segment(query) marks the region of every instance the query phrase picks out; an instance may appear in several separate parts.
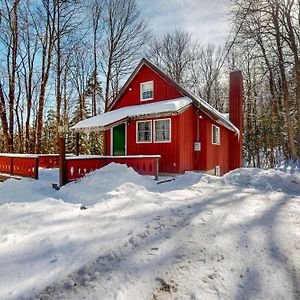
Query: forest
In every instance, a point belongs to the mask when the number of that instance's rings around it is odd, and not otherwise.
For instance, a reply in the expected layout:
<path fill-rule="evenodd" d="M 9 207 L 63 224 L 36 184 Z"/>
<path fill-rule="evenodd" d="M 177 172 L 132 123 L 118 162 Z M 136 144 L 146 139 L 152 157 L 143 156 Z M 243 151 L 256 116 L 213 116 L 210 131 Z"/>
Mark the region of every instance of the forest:
<path fill-rule="evenodd" d="M 72 153 L 74 146 L 73 134 L 68 129 L 77 122 L 105 111 L 141 58 L 146 57 L 161 68 L 179 84 L 195 93 L 222 112 L 228 111 L 228 77 L 231 70 L 242 69 L 244 79 L 244 165 L 259 167 L 274 167 L 279 157 L 295 161 L 300 158 L 300 0 L 228 0 L 228 20 L 232 29 L 223 45 L 203 44 L 188 32 L 180 29 L 180 23 L 174 30 L 158 35 L 153 33 L 136 0 L 0 0 L 0 109 L 1 127 L 0 152 L 31 153 L 56 153 L 59 134 L 65 133 L 68 151 Z M 98 154 L 102 151 L 102 134 L 81 135 L 81 148 L 83 153 Z"/>

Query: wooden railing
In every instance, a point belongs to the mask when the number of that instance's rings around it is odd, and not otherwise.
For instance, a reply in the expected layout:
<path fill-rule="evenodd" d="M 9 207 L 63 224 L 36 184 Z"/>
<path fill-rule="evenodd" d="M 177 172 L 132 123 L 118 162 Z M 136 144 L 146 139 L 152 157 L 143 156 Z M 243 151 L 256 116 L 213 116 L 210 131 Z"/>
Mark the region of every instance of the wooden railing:
<path fill-rule="evenodd" d="M 20 154 L 0 153 L 0 173 L 4 173 L 6 174 L 27 177 L 38 179 L 38 167 L 45 168 L 57 168 L 59 165 L 59 154 L 37 154 L 39 155 Z"/>
<path fill-rule="evenodd" d="M 59 155 L 57 154 L 40 154 L 38 155 L 39 159 L 39 167 L 44 168 L 58 168 L 59 164 Z"/>
<path fill-rule="evenodd" d="M 39 159 L 37 155 L 7 154 L 0 154 L 0 172 L 12 175 L 15 175 L 29 177 L 33 178 L 38 179 L 38 167 Z"/>
<path fill-rule="evenodd" d="M 97 169 L 99 169 L 105 166 L 105 161 L 102 157 L 100 158 L 92 158 L 81 156 L 83 157 L 78 156 L 80 157 L 72 158 L 67 158 L 66 161 L 67 181 L 72 181 L 82 177 L 86 174 Z"/>
<path fill-rule="evenodd" d="M 116 163 L 125 164 L 129 167 L 131 167 L 138 173 L 142 175 L 151 175 L 158 179 L 158 173 L 159 155 L 138 155 L 136 156 L 67 156 L 64 165 L 65 166 L 62 171 L 65 181 L 63 182 L 69 182 L 82 177 L 86 174 L 97 169 L 99 169 L 113 162 Z M 9 154 L 0 154 L 0 173 L 4 173 L 12 175 L 16 175 L 38 179 L 38 167 L 49 168 L 59 167 L 59 155 L 45 155 Z"/>
<path fill-rule="evenodd" d="M 38 154 L 39 160 L 39 167 L 44 168 L 58 168 L 59 166 L 59 154 Z M 71 154 L 66 154 L 67 157 L 75 157 L 75 155 Z"/>
<path fill-rule="evenodd" d="M 138 173 L 142 175 L 150 175 L 155 176 L 155 179 L 158 179 L 158 173 L 159 155 L 139 155 L 137 156 L 84 156 L 72 157 L 66 158 L 66 172 L 65 176 L 67 177 L 66 181 L 69 182 L 77 179 L 82 177 L 86 174 L 94 170 L 99 169 L 113 162 L 116 163 L 125 164 L 129 167 L 131 167 Z"/>

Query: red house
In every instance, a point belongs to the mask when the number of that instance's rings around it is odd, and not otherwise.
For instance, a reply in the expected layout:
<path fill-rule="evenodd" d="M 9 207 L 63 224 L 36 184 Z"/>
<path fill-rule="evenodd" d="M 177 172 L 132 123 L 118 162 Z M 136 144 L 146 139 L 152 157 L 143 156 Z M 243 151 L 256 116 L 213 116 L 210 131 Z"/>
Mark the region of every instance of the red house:
<path fill-rule="evenodd" d="M 222 175 L 229 171 L 242 166 L 242 76 L 240 71 L 234 71 L 230 75 L 229 117 L 219 112 L 202 99 L 180 86 L 161 70 L 146 59 L 143 58 L 110 106 L 107 112 L 80 122 L 71 128 L 76 132 L 106 131 L 106 141 L 105 150 L 107 155 L 114 156 L 149 155 L 160 155 L 159 168 L 159 173 L 182 173 L 186 171 L 199 171 L 218 175 Z"/>

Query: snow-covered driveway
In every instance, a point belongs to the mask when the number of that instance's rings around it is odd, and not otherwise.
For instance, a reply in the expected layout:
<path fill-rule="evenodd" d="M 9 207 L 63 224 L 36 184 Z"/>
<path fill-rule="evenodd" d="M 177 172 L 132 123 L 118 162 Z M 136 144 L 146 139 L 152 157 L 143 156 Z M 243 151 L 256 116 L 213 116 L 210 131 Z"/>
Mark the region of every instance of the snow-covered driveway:
<path fill-rule="evenodd" d="M 0 299 L 6 299 L 158 299 L 300 299 L 300 177 L 285 174 L 279 171 L 250 169 L 240 169 L 220 178 L 191 173 L 178 177 L 173 181 L 159 185 L 151 178 L 140 176 L 125 166 L 112 164 L 91 174 L 77 183 L 70 184 L 58 191 L 51 189 L 51 183 L 57 181 L 54 171 L 46 170 L 38 182 L 27 179 L 19 181 L 10 180 L 0 184 Z M 80 209 L 82 205 L 87 209 Z"/>

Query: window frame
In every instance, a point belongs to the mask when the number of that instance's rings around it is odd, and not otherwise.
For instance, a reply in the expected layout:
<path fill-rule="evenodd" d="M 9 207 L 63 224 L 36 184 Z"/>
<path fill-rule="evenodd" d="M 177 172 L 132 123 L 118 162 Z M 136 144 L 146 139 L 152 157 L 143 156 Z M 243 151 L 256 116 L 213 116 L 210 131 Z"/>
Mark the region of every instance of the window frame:
<path fill-rule="evenodd" d="M 171 126 L 172 126 L 171 122 L 171 118 L 162 118 L 164 119 L 159 119 L 153 120 L 154 124 L 153 125 L 153 142 L 156 143 L 171 143 L 172 139 L 171 132 L 172 134 Z M 156 137 L 156 128 L 155 123 L 161 121 L 165 121 L 163 120 L 168 120 L 169 122 L 169 140 L 161 141 L 157 141 L 155 137 Z"/>
<path fill-rule="evenodd" d="M 153 137 L 152 139 L 153 132 L 152 128 L 153 128 L 152 124 L 152 120 L 143 120 L 139 121 L 136 121 L 136 142 L 137 144 L 152 143 Z M 150 141 L 139 141 L 138 138 L 138 123 L 144 123 L 146 122 L 150 123 Z"/>
<path fill-rule="evenodd" d="M 140 83 L 140 99 L 141 103 L 143 101 L 148 101 L 153 100 L 154 94 L 154 81 L 152 80 L 150 81 Z M 143 96 L 143 85 L 147 84 L 151 83 L 152 83 L 152 96 L 153 97 L 144 99 Z"/>
<path fill-rule="evenodd" d="M 220 145 L 220 127 L 213 124 L 212 125 L 212 144 L 215 145 Z M 215 127 L 217 131 L 216 132 L 217 141 L 215 143 L 214 140 L 214 129 Z"/>

